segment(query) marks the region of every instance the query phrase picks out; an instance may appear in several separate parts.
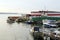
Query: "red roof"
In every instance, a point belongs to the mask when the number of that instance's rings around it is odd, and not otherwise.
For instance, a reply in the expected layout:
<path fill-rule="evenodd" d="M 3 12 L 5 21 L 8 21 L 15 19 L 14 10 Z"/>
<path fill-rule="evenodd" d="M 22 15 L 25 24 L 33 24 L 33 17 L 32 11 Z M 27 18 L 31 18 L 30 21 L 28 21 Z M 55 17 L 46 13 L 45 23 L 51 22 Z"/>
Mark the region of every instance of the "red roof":
<path fill-rule="evenodd" d="M 27 16 L 41 16 L 41 13 L 30 13 L 32 14 L 27 14 Z M 60 13 L 49 13 L 46 15 L 51 16 L 60 16 Z"/>
<path fill-rule="evenodd" d="M 46 14 L 49 16 L 60 16 L 60 14 Z"/>
<path fill-rule="evenodd" d="M 34 16 L 41 16 L 41 14 L 37 13 L 33 14 L 35 13 L 29 15 Z"/>

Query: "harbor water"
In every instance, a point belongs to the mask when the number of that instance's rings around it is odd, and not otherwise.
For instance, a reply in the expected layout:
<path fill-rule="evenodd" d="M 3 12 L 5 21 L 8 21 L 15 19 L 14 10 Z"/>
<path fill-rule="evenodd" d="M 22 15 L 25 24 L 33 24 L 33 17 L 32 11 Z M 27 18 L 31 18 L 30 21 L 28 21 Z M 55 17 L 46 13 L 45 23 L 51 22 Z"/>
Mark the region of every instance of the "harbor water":
<path fill-rule="evenodd" d="M 0 14 L 0 40 L 33 40 L 32 36 L 30 35 L 29 30 L 31 26 L 26 24 L 22 23 L 19 24 L 15 22 L 16 23 L 10 24 L 8 24 L 7 21 L 7 17 L 10 16 L 18 16 L 18 13 L 17 15 L 15 14 Z"/>

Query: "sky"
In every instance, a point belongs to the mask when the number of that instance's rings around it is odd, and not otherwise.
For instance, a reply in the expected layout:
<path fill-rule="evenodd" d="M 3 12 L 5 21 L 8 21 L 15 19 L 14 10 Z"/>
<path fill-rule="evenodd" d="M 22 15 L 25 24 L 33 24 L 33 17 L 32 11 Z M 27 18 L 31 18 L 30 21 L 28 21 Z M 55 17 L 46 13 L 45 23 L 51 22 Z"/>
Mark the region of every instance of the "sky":
<path fill-rule="evenodd" d="M 29 13 L 27 12 L 34 11 L 45 10 L 49 10 L 53 11 L 51 10 L 56 11 L 60 11 L 60 0 L 0 0 L 0 12 L 11 12 L 24 13 L 22 12 L 27 13 Z"/>

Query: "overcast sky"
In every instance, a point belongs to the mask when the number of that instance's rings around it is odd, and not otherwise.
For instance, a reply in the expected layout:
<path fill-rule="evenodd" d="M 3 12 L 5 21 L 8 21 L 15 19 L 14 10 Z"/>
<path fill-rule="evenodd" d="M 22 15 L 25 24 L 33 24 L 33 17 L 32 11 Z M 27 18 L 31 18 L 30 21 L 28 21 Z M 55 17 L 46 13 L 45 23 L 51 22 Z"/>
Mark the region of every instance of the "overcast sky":
<path fill-rule="evenodd" d="M 20 13 L 21 12 L 29 12 L 33 10 L 53 10 L 60 11 L 60 0 L 0 0 L 0 12 L 16 12 Z"/>

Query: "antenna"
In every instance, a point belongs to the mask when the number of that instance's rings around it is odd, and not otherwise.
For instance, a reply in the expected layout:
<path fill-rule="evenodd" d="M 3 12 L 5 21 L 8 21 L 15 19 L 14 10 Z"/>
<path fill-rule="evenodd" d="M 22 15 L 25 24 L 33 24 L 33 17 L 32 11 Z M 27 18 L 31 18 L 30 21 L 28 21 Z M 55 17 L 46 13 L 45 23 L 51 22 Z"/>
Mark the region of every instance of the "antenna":
<path fill-rule="evenodd" d="M 44 5 L 44 9 L 46 12 L 46 5 Z"/>

